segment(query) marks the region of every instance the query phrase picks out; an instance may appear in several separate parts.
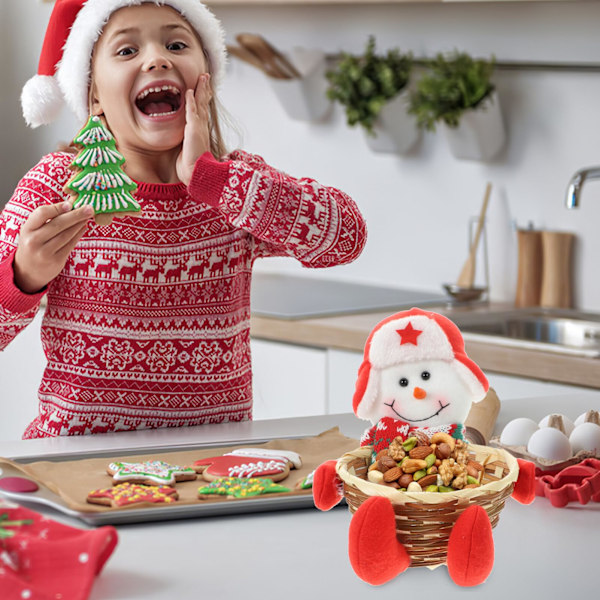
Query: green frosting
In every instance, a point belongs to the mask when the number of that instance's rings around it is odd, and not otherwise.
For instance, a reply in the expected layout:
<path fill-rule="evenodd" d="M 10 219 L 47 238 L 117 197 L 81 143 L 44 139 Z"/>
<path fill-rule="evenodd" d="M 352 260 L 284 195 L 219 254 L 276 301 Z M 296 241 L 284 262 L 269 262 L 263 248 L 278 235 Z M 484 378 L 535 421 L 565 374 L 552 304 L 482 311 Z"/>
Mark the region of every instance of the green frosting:
<path fill-rule="evenodd" d="M 92 116 L 84 127 L 73 140 L 74 144 L 84 147 L 82 151 L 76 156 L 71 166 L 81 171 L 67 183 L 66 187 L 71 190 L 77 197 L 73 204 L 73 208 L 78 208 L 84 205 L 92 205 L 96 213 L 139 212 L 141 207 L 131 194 L 138 188 L 136 184 L 121 168 L 125 161 L 123 156 L 118 152 L 114 138 L 98 116 Z"/>
<path fill-rule="evenodd" d="M 201 495 L 225 495 L 232 496 L 236 498 L 244 498 L 269 493 L 290 492 L 289 488 L 277 484 L 266 478 L 250 478 L 222 477 L 214 480 L 207 485 L 199 488 L 198 493 Z"/>

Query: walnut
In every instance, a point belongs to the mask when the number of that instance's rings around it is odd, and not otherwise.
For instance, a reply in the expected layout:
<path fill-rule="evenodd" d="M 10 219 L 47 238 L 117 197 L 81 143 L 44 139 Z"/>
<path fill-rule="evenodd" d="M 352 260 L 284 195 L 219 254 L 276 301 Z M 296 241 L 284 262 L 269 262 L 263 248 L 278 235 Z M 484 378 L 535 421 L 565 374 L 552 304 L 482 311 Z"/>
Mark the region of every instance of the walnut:
<path fill-rule="evenodd" d="M 467 484 L 467 474 L 466 469 L 465 471 L 457 475 L 452 482 L 452 487 L 456 489 L 463 489 Z"/>
<path fill-rule="evenodd" d="M 391 443 L 389 447 L 389 456 L 398 462 L 402 460 L 406 455 L 406 453 L 402 445 L 403 441 L 402 437 L 396 437 Z"/>
<path fill-rule="evenodd" d="M 439 473 L 445 486 L 449 486 L 451 485 L 457 489 L 461 489 L 467 482 L 466 478 L 467 476 L 466 466 L 458 463 L 453 458 L 449 458 L 442 461 L 441 465 L 439 467 Z M 454 482 L 457 480 L 454 478 L 460 478 L 459 483 L 460 487 L 457 487 Z M 464 483 L 460 484 L 463 478 L 464 475 Z"/>
<path fill-rule="evenodd" d="M 454 450 L 451 455 L 455 460 L 458 464 L 466 465 L 469 459 L 469 455 L 468 446 L 467 442 L 460 440 L 456 440 L 455 446 Z"/>

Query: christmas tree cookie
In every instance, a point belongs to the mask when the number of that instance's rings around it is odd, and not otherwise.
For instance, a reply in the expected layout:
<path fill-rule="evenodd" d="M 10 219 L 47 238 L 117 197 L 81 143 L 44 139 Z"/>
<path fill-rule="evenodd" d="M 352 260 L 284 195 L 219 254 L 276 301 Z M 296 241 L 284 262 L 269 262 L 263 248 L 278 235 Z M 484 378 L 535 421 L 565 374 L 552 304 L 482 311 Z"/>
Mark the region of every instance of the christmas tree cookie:
<path fill-rule="evenodd" d="M 82 147 L 70 167 L 78 171 L 65 185 L 66 191 L 76 196 L 73 205 L 73 209 L 89 204 L 94 208 L 96 223 L 103 225 L 110 224 L 114 216 L 140 212 L 141 207 L 131 194 L 138 187 L 121 167 L 125 161 L 123 155 L 117 150 L 114 138 L 99 116 L 91 116 L 87 123 L 74 139 L 73 144 Z"/>

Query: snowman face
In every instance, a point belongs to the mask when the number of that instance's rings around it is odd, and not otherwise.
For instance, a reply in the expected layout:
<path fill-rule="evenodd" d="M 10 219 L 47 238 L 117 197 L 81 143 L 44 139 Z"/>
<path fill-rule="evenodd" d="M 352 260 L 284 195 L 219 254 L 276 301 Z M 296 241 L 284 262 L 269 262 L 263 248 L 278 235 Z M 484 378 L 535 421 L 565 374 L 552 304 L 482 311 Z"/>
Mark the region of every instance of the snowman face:
<path fill-rule="evenodd" d="M 442 361 L 420 361 L 413 363 L 405 363 L 385 368 L 380 375 L 380 388 L 373 415 L 376 421 L 385 416 L 405 421 L 414 426 L 433 426 L 450 423 L 463 423 L 468 413 L 472 402 L 471 393 L 456 371 L 452 364 Z"/>

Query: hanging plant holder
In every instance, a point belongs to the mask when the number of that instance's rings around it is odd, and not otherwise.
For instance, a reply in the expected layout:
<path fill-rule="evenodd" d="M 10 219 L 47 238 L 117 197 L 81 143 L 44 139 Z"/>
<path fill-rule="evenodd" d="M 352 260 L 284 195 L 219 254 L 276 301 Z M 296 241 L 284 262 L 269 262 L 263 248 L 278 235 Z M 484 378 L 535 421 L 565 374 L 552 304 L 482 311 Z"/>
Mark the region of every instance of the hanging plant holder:
<path fill-rule="evenodd" d="M 414 118 L 407 113 L 409 95 L 407 91 L 403 91 L 383 106 L 373 126 L 373 135 L 363 129 L 364 134 L 367 144 L 372 151 L 379 153 L 385 153 L 406 154 L 413 148 L 420 137 L 420 131 L 416 126 Z"/>
<path fill-rule="evenodd" d="M 501 111 L 498 93 L 495 91 L 477 107 L 464 112 L 457 127 L 451 127 L 442 122 L 442 127 L 452 153 L 455 157 L 463 160 L 488 161 L 494 158 L 504 146 L 506 141 L 506 132 Z"/>

